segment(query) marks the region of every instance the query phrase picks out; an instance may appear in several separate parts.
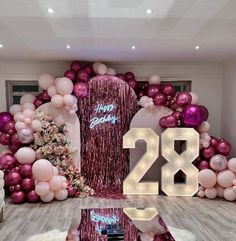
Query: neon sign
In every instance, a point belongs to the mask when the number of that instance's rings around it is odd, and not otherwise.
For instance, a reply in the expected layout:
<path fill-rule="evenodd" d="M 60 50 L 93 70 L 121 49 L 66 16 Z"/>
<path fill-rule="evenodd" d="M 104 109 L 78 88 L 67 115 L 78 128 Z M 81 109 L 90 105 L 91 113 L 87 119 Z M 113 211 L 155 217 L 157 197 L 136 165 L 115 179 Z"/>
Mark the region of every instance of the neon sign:
<path fill-rule="evenodd" d="M 105 105 L 101 104 L 98 104 L 94 109 L 95 114 L 104 114 L 103 116 L 99 117 L 97 117 L 97 116 L 90 119 L 90 127 L 91 129 L 95 127 L 95 126 L 99 124 L 106 123 L 116 124 L 118 120 L 118 117 L 115 115 L 109 113 L 113 111 L 117 108 L 116 107 L 114 104 Z M 105 114 L 108 113 L 110 114 Z"/>

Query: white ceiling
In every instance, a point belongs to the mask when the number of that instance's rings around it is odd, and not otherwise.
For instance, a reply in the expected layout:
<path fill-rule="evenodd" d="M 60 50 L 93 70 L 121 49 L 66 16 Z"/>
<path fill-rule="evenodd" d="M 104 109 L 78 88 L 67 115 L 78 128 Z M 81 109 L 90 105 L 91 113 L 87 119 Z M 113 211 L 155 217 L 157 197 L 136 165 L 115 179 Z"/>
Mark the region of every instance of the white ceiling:
<path fill-rule="evenodd" d="M 71 59 L 114 61 L 221 61 L 236 57 L 236 0 L 0 0 L 0 44 L 5 45 L 0 50 L 0 60 L 73 60 Z M 146 14 L 146 8 L 151 8 L 154 12 L 150 15 Z M 50 15 L 47 11 L 49 6 L 56 11 Z M 70 45 L 72 49 L 66 49 L 66 44 Z M 199 51 L 195 50 L 196 45 L 200 46 Z M 132 45 L 136 46 L 135 50 L 130 49 Z"/>

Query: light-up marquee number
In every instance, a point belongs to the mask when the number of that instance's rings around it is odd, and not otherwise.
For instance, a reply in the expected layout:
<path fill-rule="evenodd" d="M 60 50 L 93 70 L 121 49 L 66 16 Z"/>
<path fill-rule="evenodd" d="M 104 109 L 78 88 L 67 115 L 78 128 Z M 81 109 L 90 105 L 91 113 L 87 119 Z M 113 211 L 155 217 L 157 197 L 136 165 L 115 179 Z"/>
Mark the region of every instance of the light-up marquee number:
<path fill-rule="evenodd" d="M 90 119 L 90 129 L 94 128 L 95 126 L 99 124 L 106 123 L 116 124 L 118 120 L 118 117 L 116 115 L 112 114 L 111 113 L 116 109 L 116 105 L 112 104 L 105 105 L 103 104 L 98 104 L 94 109 L 95 115 L 103 114 L 104 115 L 100 117 L 96 116 Z"/>
<path fill-rule="evenodd" d="M 162 168 L 162 190 L 169 196 L 193 196 L 198 190 L 198 169 L 192 164 L 193 160 L 199 156 L 199 135 L 194 129 L 188 128 L 170 128 L 162 133 L 162 155 L 169 163 L 165 164 Z M 180 154 L 179 154 L 174 150 L 175 140 L 186 140 L 186 150 Z M 174 181 L 174 175 L 181 169 L 186 176 L 185 183 L 175 184 Z"/>

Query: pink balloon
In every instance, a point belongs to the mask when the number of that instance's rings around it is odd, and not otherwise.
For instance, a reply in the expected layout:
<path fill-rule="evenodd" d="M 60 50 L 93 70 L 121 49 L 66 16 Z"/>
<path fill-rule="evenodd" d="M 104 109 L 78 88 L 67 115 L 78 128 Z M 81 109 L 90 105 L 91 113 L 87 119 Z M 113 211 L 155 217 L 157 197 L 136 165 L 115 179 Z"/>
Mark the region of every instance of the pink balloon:
<path fill-rule="evenodd" d="M 224 188 L 217 184 L 215 187 L 215 188 L 217 192 L 217 196 L 223 198 L 224 197 L 223 192 L 224 194 Z"/>
<path fill-rule="evenodd" d="M 211 188 L 215 186 L 216 182 L 216 176 L 215 172 L 211 171 L 213 170 L 208 169 L 204 169 L 200 171 L 198 177 L 199 182 L 203 187 L 207 188 Z"/>
<path fill-rule="evenodd" d="M 197 194 L 197 196 L 201 197 L 201 198 L 205 197 L 205 192 L 202 190 L 200 190 Z"/>
<path fill-rule="evenodd" d="M 165 125 L 167 128 L 176 127 L 177 125 L 177 120 L 173 115 L 169 115 L 165 117 Z"/>
<path fill-rule="evenodd" d="M 153 103 L 154 101 L 155 105 L 164 105 L 165 104 L 167 100 L 165 95 L 162 93 L 157 93 L 153 98 Z"/>
<path fill-rule="evenodd" d="M 24 147 L 20 148 L 15 154 L 15 158 L 16 157 L 19 163 L 24 164 L 29 163 L 27 164 L 33 163 L 36 159 L 36 154 L 34 150 L 30 147 Z"/>
<path fill-rule="evenodd" d="M 68 94 L 63 97 L 64 101 L 64 105 L 65 104 L 70 106 L 74 104 L 74 99 L 72 95 L 70 94 Z"/>
<path fill-rule="evenodd" d="M 35 107 L 33 103 L 26 103 L 22 105 L 23 109 L 22 111 L 28 109 L 29 109 L 34 111 L 35 109 Z"/>
<path fill-rule="evenodd" d="M 40 197 L 42 201 L 48 203 L 46 202 L 51 202 L 54 198 L 54 192 L 53 191 L 49 191 L 46 195 L 42 196 L 40 196 Z"/>
<path fill-rule="evenodd" d="M 27 127 L 27 126 L 24 122 L 18 121 L 15 123 L 15 127 L 17 131 L 19 131 Z"/>
<path fill-rule="evenodd" d="M 184 107 L 190 104 L 192 100 L 192 97 L 190 93 L 186 92 L 181 92 L 177 94 L 176 98 L 176 102 L 178 106 L 183 107 Z"/>
<path fill-rule="evenodd" d="M 62 181 L 60 177 L 61 176 L 53 176 L 49 181 L 49 185 L 51 190 L 56 191 L 58 191 L 62 186 Z"/>
<path fill-rule="evenodd" d="M 84 82 L 77 82 L 74 86 L 74 92 L 77 97 L 86 97 L 88 94 L 88 84 Z"/>
<path fill-rule="evenodd" d="M 236 158 L 231 158 L 228 162 L 228 169 L 235 173 L 236 173 Z"/>
<path fill-rule="evenodd" d="M 22 179 L 20 173 L 15 171 L 12 171 L 7 174 L 5 179 L 6 185 L 13 186 L 14 186 L 21 183 Z"/>
<path fill-rule="evenodd" d="M 23 129 L 18 131 L 18 133 L 17 131 L 19 141 L 24 144 L 27 144 L 33 141 L 34 137 L 33 136 L 33 132 L 31 128 L 27 127 Z"/>
<path fill-rule="evenodd" d="M 79 61 L 74 61 L 71 65 L 71 69 L 75 71 L 77 71 L 81 69 L 81 65 Z"/>
<path fill-rule="evenodd" d="M 164 129 L 165 128 L 167 128 L 166 123 L 166 117 L 165 116 L 163 117 L 159 120 L 159 123 L 160 127 Z"/>
<path fill-rule="evenodd" d="M 45 196 L 50 191 L 50 187 L 48 183 L 49 182 L 40 182 L 36 184 L 35 189 L 36 194 L 40 196 Z"/>
<path fill-rule="evenodd" d="M 229 201 L 233 201 L 236 200 L 236 193 L 233 189 L 232 187 L 229 187 L 225 189 L 223 194 L 225 199 Z"/>
<path fill-rule="evenodd" d="M 86 70 L 82 69 L 78 71 L 77 76 L 77 81 L 88 81 L 89 79 L 89 74 Z"/>
<path fill-rule="evenodd" d="M 63 96 L 57 94 L 53 96 L 52 95 L 51 102 L 53 105 L 54 106 L 58 108 L 59 108 L 63 107 L 64 103 L 64 101 Z"/>
<path fill-rule="evenodd" d="M 71 186 L 69 186 L 67 190 L 68 190 L 68 196 L 71 197 L 75 197 L 76 195 L 76 190 Z"/>
<path fill-rule="evenodd" d="M 45 73 L 45 74 L 40 75 L 38 79 L 39 86 L 44 90 L 47 90 L 50 86 L 54 85 L 55 80 L 54 76 L 53 76 L 50 74 Z"/>
<path fill-rule="evenodd" d="M 215 156 L 211 157 L 210 162 L 210 167 L 214 170 L 218 172 L 219 172 L 226 169 L 227 168 L 227 164 L 228 162 L 225 156 L 219 154 L 217 155 L 213 155 Z"/>
<path fill-rule="evenodd" d="M 24 202 L 25 201 L 25 197 L 26 197 L 24 192 L 23 191 L 19 191 L 17 192 L 13 192 L 11 195 L 11 199 L 13 204 L 19 204 Z"/>
<path fill-rule="evenodd" d="M 6 170 L 10 170 L 16 165 L 17 161 L 15 157 L 11 154 L 5 153 L 7 154 L 2 155 L 0 158 L 0 170 L 4 169 Z"/>
<path fill-rule="evenodd" d="M 0 135 L 0 144 L 5 145 L 9 145 L 10 143 L 10 136 L 11 138 L 10 134 L 2 133 Z"/>
<path fill-rule="evenodd" d="M 208 169 L 209 169 L 209 163 L 205 160 L 200 160 L 198 164 L 198 166 L 199 170 Z"/>
<path fill-rule="evenodd" d="M 205 190 L 205 195 L 208 199 L 212 199 L 216 198 L 217 194 L 217 192 L 215 188 L 210 188 Z"/>
<path fill-rule="evenodd" d="M 216 137 L 212 136 L 211 135 L 210 145 L 215 148 L 217 147 L 215 146 L 217 146 L 219 141 Z"/>
<path fill-rule="evenodd" d="M 212 158 L 215 154 L 215 149 L 213 147 L 209 146 L 210 147 L 201 149 L 201 155 L 202 155 L 204 159 L 208 160 Z"/>
<path fill-rule="evenodd" d="M 72 80 L 73 82 L 75 79 L 75 74 L 76 74 L 75 70 L 71 69 L 72 70 L 68 70 L 64 73 L 64 77 L 66 77 Z"/>
<path fill-rule="evenodd" d="M 30 191 L 27 195 L 27 200 L 31 203 L 36 203 L 40 201 L 40 196 L 37 195 L 35 191 L 36 190 L 34 190 Z"/>
<path fill-rule="evenodd" d="M 46 90 L 45 90 L 39 94 L 38 97 L 38 98 L 44 102 L 45 104 L 45 102 L 49 102 L 51 99 L 51 98 Z"/>
<path fill-rule="evenodd" d="M 31 123 L 31 127 L 34 132 L 36 132 L 40 130 L 41 128 L 41 124 L 40 120 L 35 119 L 35 121 L 34 119 Z"/>
<path fill-rule="evenodd" d="M 22 180 L 22 184 L 21 185 L 23 190 L 28 191 L 30 191 L 34 189 L 34 180 L 31 178 L 26 178 Z"/>
<path fill-rule="evenodd" d="M 197 105 L 189 105 L 185 107 L 182 112 L 182 123 L 187 127 L 195 127 L 193 128 L 199 127 L 204 120 L 204 113 L 202 111 L 201 107 Z"/>
<path fill-rule="evenodd" d="M 232 171 L 228 170 L 226 170 L 219 172 L 217 175 L 217 183 L 221 186 L 227 188 L 227 187 L 231 187 L 233 185 L 233 181 L 236 177 L 234 173 Z"/>
<path fill-rule="evenodd" d="M 57 91 L 55 86 L 53 85 L 54 86 L 50 86 L 47 91 L 48 95 L 51 97 L 57 94 Z"/>
<path fill-rule="evenodd" d="M 23 177 L 31 177 L 32 175 L 32 168 L 31 164 L 22 164 L 24 165 L 20 166 L 20 172 Z"/>
<path fill-rule="evenodd" d="M 216 149 L 217 153 L 221 154 L 225 156 L 228 156 L 230 154 L 231 150 L 231 144 L 223 139 L 221 139 L 218 143 L 216 147 Z"/>
<path fill-rule="evenodd" d="M 22 105 L 26 103 L 33 103 L 36 97 L 32 94 L 28 93 L 26 94 L 25 94 L 21 97 L 20 102 L 21 106 Z"/>
<path fill-rule="evenodd" d="M 68 191 L 65 189 L 61 189 L 55 192 L 55 199 L 60 200 L 61 201 L 66 199 L 68 195 Z"/>
<path fill-rule="evenodd" d="M 56 89 L 59 94 L 63 96 L 67 94 L 71 94 L 73 90 L 73 82 L 68 78 L 64 77 L 57 80 L 59 81 L 56 81 Z"/>
<path fill-rule="evenodd" d="M 15 124 L 15 122 L 14 121 L 10 121 L 6 123 L 5 123 L 3 127 L 3 131 L 8 134 L 12 135 L 12 134 L 16 133 Z"/>
<path fill-rule="evenodd" d="M 36 98 L 33 103 L 34 104 L 36 109 L 43 104 L 43 101 L 38 98 Z"/>
<path fill-rule="evenodd" d="M 53 166 L 49 161 L 44 159 L 41 159 L 34 162 L 32 169 L 33 174 L 34 178 L 38 179 L 40 181 L 45 182 L 50 180 L 53 175 Z"/>
<path fill-rule="evenodd" d="M 175 96 L 175 89 L 172 84 L 164 84 L 162 88 L 162 92 L 166 95 L 169 96 L 173 96 L 171 97 Z"/>
<path fill-rule="evenodd" d="M 148 86 L 147 89 L 147 93 L 148 97 L 153 98 L 159 93 L 161 93 L 161 87 L 160 85 L 152 84 Z"/>

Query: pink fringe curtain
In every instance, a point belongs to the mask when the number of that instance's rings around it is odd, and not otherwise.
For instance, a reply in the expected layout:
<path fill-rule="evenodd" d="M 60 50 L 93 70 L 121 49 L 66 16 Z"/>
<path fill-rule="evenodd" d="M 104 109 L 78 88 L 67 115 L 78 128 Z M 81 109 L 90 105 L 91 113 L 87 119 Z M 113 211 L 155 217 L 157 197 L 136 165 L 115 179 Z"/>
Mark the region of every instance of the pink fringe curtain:
<path fill-rule="evenodd" d="M 79 108 L 81 124 L 81 148 L 81 171 L 87 180 L 88 184 L 94 189 L 98 197 L 120 198 L 120 194 L 122 193 L 122 187 L 123 181 L 129 171 L 129 159 L 128 150 L 123 149 L 122 144 L 123 135 L 129 130 L 131 120 L 137 110 L 137 99 L 134 91 L 125 82 L 114 76 L 105 75 L 92 78 L 89 83 L 89 96 L 81 99 L 79 103 Z M 107 121 L 96 125 L 92 128 L 90 128 L 90 120 L 93 118 L 101 118 L 105 116 Z M 109 106 L 112 108 L 104 109 L 96 112 L 96 108 L 100 105 Z M 109 118 L 106 117 L 110 114 Z"/>

